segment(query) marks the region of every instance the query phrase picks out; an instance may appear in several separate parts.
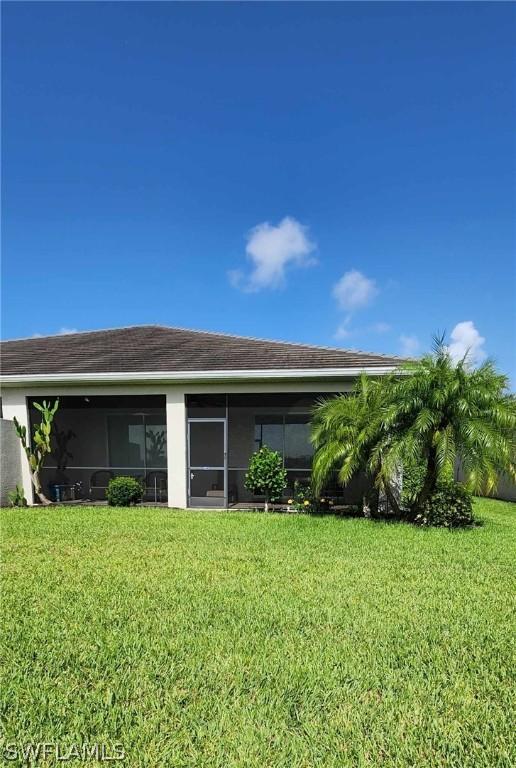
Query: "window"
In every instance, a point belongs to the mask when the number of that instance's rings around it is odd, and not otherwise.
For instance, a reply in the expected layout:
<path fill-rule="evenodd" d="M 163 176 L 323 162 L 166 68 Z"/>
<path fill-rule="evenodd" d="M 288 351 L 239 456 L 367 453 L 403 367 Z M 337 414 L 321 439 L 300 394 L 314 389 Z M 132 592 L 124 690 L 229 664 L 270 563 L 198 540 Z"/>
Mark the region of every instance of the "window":
<path fill-rule="evenodd" d="M 310 469 L 312 461 L 313 450 L 310 440 L 310 418 L 308 414 L 297 414 L 299 415 L 271 416 L 255 416 L 255 432 L 254 449 L 257 450 L 264 445 L 280 453 L 284 461 L 284 466 L 288 469 L 294 468 L 305 469 Z"/>
<path fill-rule="evenodd" d="M 285 417 L 284 458 L 285 468 L 310 469 L 312 463 L 313 449 L 310 440 L 310 424 L 308 415 L 288 415 Z"/>
<path fill-rule="evenodd" d="M 146 464 L 147 468 L 165 468 L 167 465 L 167 435 L 165 419 L 160 415 L 144 415 L 145 431 Z"/>
<path fill-rule="evenodd" d="M 259 450 L 261 447 L 266 446 L 272 450 L 279 452 L 283 456 L 284 449 L 283 442 L 283 417 L 279 416 L 257 416 L 255 419 L 255 450 Z"/>
<path fill-rule="evenodd" d="M 113 467 L 120 467 L 135 468 L 144 466 L 145 440 L 144 424 L 141 416 L 126 414 L 108 415 L 108 437 L 110 464 Z"/>

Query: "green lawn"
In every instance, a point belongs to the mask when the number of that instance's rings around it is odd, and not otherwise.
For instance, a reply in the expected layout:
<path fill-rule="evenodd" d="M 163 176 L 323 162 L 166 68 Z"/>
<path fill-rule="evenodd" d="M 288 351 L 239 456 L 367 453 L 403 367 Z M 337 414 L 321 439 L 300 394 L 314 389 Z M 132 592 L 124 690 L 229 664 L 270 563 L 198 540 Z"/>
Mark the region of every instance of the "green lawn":
<path fill-rule="evenodd" d="M 172 511 L 164 509 L 60 508 L 2 511 L 3 718 L 5 742 L 122 743 L 128 766 L 268 767 L 327 766 L 451 766 L 476 768 L 514 765 L 514 615 L 516 532 L 516 504 L 477 500 L 476 511 L 484 526 L 455 533 L 361 520 L 271 514 Z"/>

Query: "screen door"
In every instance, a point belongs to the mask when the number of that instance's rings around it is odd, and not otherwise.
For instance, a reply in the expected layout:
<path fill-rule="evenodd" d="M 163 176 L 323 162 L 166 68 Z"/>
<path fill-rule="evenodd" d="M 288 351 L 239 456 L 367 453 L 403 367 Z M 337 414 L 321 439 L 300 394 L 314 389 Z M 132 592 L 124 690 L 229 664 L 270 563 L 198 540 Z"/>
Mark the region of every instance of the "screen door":
<path fill-rule="evenodd" d="M 189 507 L 227 507 L 227 499 L 226 481 L 227 473 L 227 450 L 226 419 L 217 419 L 189 419 L 188 425 L 189 458 L 188 477 L 189 499 Z"/>

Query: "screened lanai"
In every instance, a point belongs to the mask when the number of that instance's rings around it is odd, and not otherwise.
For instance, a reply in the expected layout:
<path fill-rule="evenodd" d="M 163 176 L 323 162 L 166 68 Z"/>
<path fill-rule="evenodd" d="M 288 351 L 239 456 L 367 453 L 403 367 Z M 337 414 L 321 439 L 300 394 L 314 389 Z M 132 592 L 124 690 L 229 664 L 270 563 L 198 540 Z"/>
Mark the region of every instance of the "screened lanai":
<path fill-rule="evenodd" d="M 324 396 L 316 393 L 187 395 L 186 401 L 188 438 L 188 500 L 190 506 L 247 506 L 263 500 L 250 492 L 245 486 L 245 476 L 252 453 L 263 445 L 280 452 L 287 474 L 287 484 L 281 502 L 287 501 L 293 494 L 296 481 L 304 485 L 309 484 L 313 453 L 310 437 L 310 422 L 313 405 Z M 325 494 L 349 504 L 358 503 L 366 486 L 364 477 L 355 479 L 345 490 L 335 480 L 324 490 Z"/>
<path fill-rule="evenodd" d="M 167 499 L 167 441 L 165 395 L 113 396 L 61 396 L 52 431 L 52 453 L 46 460 L 41 479 L 43 488 L 52 500 L 61 501 L 88 499 L 96 501 L 105 499 L 105 491 L 110 478 L 122 475 L 130 475 L 139 479 L 144 487 L 144 500 L 165 503 Z M 30 415 L 32 423 L 39 420 L 39 414 L 30 401 Z M 54 401 L 53 397 L 39 399 Z"/>
<path fill-rule="evenodd" d="M 185 463 L 178 466 L 179 480 L 186 483 L 186 504 L 191 507 L 246 507 L 261 503 L 264 498 L 252 494 L 245 486 L 245 477 L 253 452 L 265 445 L 279 453 L 287 474 L 287 485 L 279 503 L 284 504 L 294 493 L 296 482 L 306 486 L 310 481 L 313 450 L 310 440 L 310 420 L 314 404 L 325 395 L 314 393 L 188 394 L 184 395 L 185 419 L 183 426 L 176 422 L 175 430 L 184 429 Z M 143 502 L 168 503 L 168 471 L 175 471 L 167 467 L 166 395 L 75 395 L 61 397 L 52 432 L 52 450 L 41 476 L 44 491 L 53 501 L 105 501 L 109 479 L 121 475 L 130 475 L 140 480 L 144 489 Z M 358 478 L 344 489 L 334 480 L 324 490 L 324 495 L 346 504 L 358 504 L 366 486 L 364 478 Z M 31 422 L 39 420 L 39 414 L 30 401 Z"/>

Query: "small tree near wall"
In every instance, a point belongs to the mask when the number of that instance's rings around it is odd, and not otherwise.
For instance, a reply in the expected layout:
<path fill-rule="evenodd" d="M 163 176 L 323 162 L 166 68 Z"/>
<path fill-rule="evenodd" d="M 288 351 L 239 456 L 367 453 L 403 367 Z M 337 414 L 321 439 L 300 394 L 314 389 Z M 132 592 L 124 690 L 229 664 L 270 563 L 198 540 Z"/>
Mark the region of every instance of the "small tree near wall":
<path fill-rule="evenodd" d="M 32 445 L 25 426 L 20 424 L 16 418 L 13 419 L 16 431 L 28 460 L 31 479 L 36 493 L 42 504 L 47 505 L 51 503 L 42 491 L 40 477 L 40 472 L 45 458 L 51 451 L 51 432 L 53 419 L 59 405 L 59 400 L 57 399 L 52 406 L 44 400 L 42 404 L 33 401 L 33 405 L 41 414 L 41 423 L 35 426 L 32 441 Z"/>
<path fill-rule="evenodd" d="M 245 477 L 245 487 L 256 495 L 261 495 L 265 496 L 265 510 L 267 513 L 270 503 L 280 498 L 287 483 L 287 475 L 286 471 L 283 467 L 282 459 L 279 453 L 270 449 L 266 446 L 262 446 L 251 458 L 248 471 Z"/>

